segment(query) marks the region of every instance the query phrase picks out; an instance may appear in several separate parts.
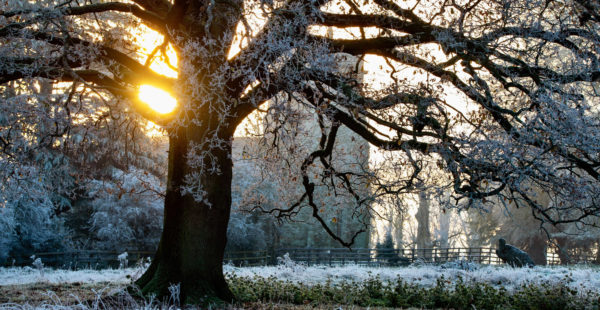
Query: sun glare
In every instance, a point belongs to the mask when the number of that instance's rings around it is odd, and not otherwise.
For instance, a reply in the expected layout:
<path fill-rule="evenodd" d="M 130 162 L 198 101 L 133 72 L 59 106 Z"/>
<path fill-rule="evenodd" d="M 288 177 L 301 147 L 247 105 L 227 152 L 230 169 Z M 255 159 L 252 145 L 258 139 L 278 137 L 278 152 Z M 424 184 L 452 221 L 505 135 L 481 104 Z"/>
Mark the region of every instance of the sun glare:
<path fill-rule="evenodd" d="M 146 103 L 154 110 L 160 113 L 168 113 L 172 112 L 175 108 L 177 104 L 176 100 L 169 93 L 165 91 L 150 85 L 141 85 L 139 89 L 139 99 Z"/>
<path fill-rule="evenodd" d="M 158 74 L 173 78 L 177 78 L 178 75 L 175 69 L 177 66 L 177 55 L 174 49 L 169 45 L 163 50 L 156 50 L 164 41 L 164 37 L 159 33 L 145 27 L 140 27 L 132 30 L 139 45 L 138 53 L 141 62 L 149 65 L 150 69 Z M 177 104 L 176 100 L 167 92 L 151 85 L 140 85 L 138 93 L 138 98 L 156 112 L 165 114 L 173 111 Z"/>

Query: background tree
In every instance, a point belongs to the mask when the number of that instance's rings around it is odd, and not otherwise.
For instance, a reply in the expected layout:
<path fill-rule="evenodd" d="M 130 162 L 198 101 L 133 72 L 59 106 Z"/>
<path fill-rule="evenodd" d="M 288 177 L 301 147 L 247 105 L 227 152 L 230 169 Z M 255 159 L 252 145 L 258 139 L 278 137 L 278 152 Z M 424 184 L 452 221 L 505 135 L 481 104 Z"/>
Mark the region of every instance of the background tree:
<path fill-rule="evenodd" d="M 298 174 L 304 189 L 297 202 L 280 212 L 292 212 L 306 206 L 328 234 L 347 247 L 362 229 L 346 240 L 337 235 L 330 222 L 319 214 L 320 204 L 314 196 L 319 187 L 354 198 L 351 206 L 359 217 L 372 212 L 368 203 L 373 197 L 411 192 L 426 174 L 424 162 L 436 162 L 439 169 L 446 171 L 445 187 L 453 189 L 455 200 L 466 200 L 465 209 L 475 206 L 490 207 L 487 197 L 494 196 L 529 209 L 535 218 L 553 224 L 576 222 L 598 214 L 599 178 L 597 92 L 599 39 L 597 6 L 586 1 L 506 0 L 474 1 L 425 1 L 415 2 L 375 0 L 359 4 L 353 1 L 251 1 L 135 0 L 131 2 L 2 1 L 0 37 L 0 82 L 6 91 L 12 81 L 24 81 L 34 88 L 37 77 L 68 83 L 66 87 L 79 95 L 84 88 L 94 90 L 82 96 L 117 97 L 117 104 L 167 128 L 170 140 L 163 231 L 155 258 L 147 271 L 137 282 L 144 293 L 165 296 L 171 283 L 180 283 L 183 301 L 194 302 L 216 298 L 228 301 L 233 298 L 221 271 L 231 204 L 231 144 L 236 126 L 264 102 L 272 98 L 272 128 L 282 128 L 297 121 L 295 103 L 320 116 L 319 146 L 302 161 Z M 395 169 L 405 171 L 393 179 L 380 178 L 366 171 L 358 173 L 331 164 L 338 134 L 344 126 L 374 146 L 399 154 Z M 345 53 L 370 60 L 390 75 L 386 82 L 364 79 L 362 83 L 337 69 Z M 177 109 L 170 113 L 156 113 L 137 98 L 139 84 L 152 84 L 171 92 L 178 100 Z M 164 35 L 164 42 L 148 57 L 138 54 L 136 31 L 146 26 Z M 168 47 L 177 51 L 177 79 L 157 74 L 148 68 L 155 55 L 167 55 Z M 69 106 L 56 102 L 32 111 L 42 123 L 69 112 Z M 540 190 L 563 204 L 540 205 L 534 195 Z M 9 114 L 19 109 L 31 107 L 26 98 L 10 108 Z M 327 27 L 343 28 L 346 34 L 327 36 Z M 368 197 L 361 197 L 354 188 L 370 186 Z M 28 122 L 14 129 L 24 133 L 35 127 Z M 294 132 L 277 137 L 294 145 Z M 2 140 L 4 148 L 18 147 L 14 139 Z M 32 88 L 25 96 L 40 98 Z M 102 109 L 87 112 L 92 116 Z"/>
<path fill-rule="evenodd" d="M 391 232 L 389 231 L 385 234 L 384 241 L 381 243 L 377 242 L 376 247 L 377 250 L 376 255 L 377 262 L 381 264 L 387 264 L 392 266 L 403 265 L 407 265 L 410 263 L 410 259 L 402 256 L 396 251 L 392 237 Z"/>
<path fill-rule="evenodd" d="M 286 247 L 333 247 L 341 245 L 321 229 L 318 222 L 311 221 L 313 209 L 301 202 L 293 212 L 282 212 L 298 201 L 304 191 L 300 169 L 304 161 L 318 145 L 323 123 L 318 116 L 302 107 L 300 103 L 291 101 L 287 103 L 293 111 L 295 120 L 284 125 L 273 128 L 271 119 L 279 108 L 276 103 L 266 104 L 263 112 L 258 112 L 252 117 L 256 122 L 251 127 L 248 121 L 241 125 L 245 135 L 236 136 L 233 145 L 234 168 L 233 172 L 232 193 L 234 211 L 255 213 L 259 212 L 272 214 L 278 228 L 278 235 L 275 239 Z M 315 185 L 313 197 L 319 207 L 318 214 L 330 224 L 333 232 L 343 239 L 350 239 L 361 227 L 365 229 L 370 217 L 355 213 L 355 209 L 347 207 L 354 204 L 355 197 L 343 191 L 336 191 L 329 183 Z M 346 129 L 340 129 L 332 154 L 331 166 L 342 167 L 349 173 L 363 173 L 368 167 L 369 148 L 367 143 L 361 141 L 359 137 Z M 354 245 L 360 247 L 368 247 L 368 233 L 357 236 Z M 369 188 L 363 184 L 356 189 L 356 194 L 366 199 Z M 274 242 L 267 242 L 275 246 L 280 246 Z"/>
<path fill-rule="evenodd" d="M 426 191 L 421 188 L 418 198 L 418 208 L 417 212 L 415 216 L 417 221 L 417 233 L 416 240 L 418 252 L 417 252 L 421 258 L 427 259 L 431 259 L 431 252 L 424 249 L 431 249 L 433 245 L 431 236 L 430 221 L 429 214 L 430 216 L 430 198 L 427 194 Z"/>

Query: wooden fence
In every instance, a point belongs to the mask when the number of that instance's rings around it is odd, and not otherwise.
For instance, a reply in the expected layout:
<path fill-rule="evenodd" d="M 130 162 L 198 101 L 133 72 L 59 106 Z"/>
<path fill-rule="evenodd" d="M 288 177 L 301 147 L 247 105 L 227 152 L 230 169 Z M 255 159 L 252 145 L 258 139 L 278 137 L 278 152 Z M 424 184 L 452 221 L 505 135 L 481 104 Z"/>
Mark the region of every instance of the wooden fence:
<path fill-rule="evenodd" d="M 235 252 L 225 252 L 224 258 L 224 262 L 232 264 L 236 266 L 257 266 L 272 265 L 276 259 L 271 253 L 271 255 L 266 251 L 239 251 Z"/>
<path fill-rule="evenodd" d="M 278 259 L 286 255 L 293 261 L 303 263 L 307 265 L 323 265 L 336 266 L 350 264 L 369 266 L 393 266 L 406 265 L 417 262 L 430 263 L 436 264 L 460 260 L 484 264 L 503 264 L 495 253 L 495 248 L 482 248 L 442 248 L 420 249 L 380 249 L 358 248 L 349 249 L 345 248 L 284 248 L 268 251 L 225 252 L 224 262 L 238 266 L 250 266 L 273 265 L 278 263 Z M 45 266 L 73 269 L 90 268 L 97 269 L 110 267 L 117 268 L 124 262 L 117 259 L 121 252 L 109 251 L 74 251 L 72 252 L 55 252 L 35 253 L 36 257 L 40 258 Z M 129 250 L 126 261 L 128 266 L 133 266 L 154 255 L 152 251 Z M 595 256 L 580 256 L 570 258 L 569 264 L 597 264 L 598 262 Z M 31 258 L 22 258 L 14 261 L 10 260 L 4 264 L 20 266 L 33 264 Z M 548 265 L 562 264 L 559 256 L 554 253 L 548 253 L 547 258 Z"/>
<path fill-rule="evenodd" d="M 135 250 L 119 252 L 115 251 L 102 251 L 90 250 L 88 251 L 47 252 L 36 253 L 35 257 L 40 258 L 44 266 L 64 268 L 65 269 L 78 269 L 89 268 L 93 269 L 114 268 L 120 267 L 124 261 L 120 261 L 118 257 L 124 252 L 127 252 L 126 265 L 132 267 L 154 256 L 155 251 L 143 251 Z M 250 266 L 267 265 L 271 256 L 267 255 L 267 251 L 246 251 L 242 252 L 229 252 L 225 253 L 224 261 L 239 266 Z M 21 266 L 31 265 L 33 261 L 31 258 L 20 258 L 13 260 L 10 259 L 4 264 L 8 266 L 12 265 Z"/>
<path fill-rule="evenodd" d="M 343 265 L 351 263 L 359 265 L 374 266 L 389 266 L 406 265 L 417 262 L 430 263 L 436 264 L 460 260 L 491 265 L 504 264 L 495 252 L 497 248 L 478 247 L 480 248 L 440 248 L 418 249 L 378 249 L 356 248 L 351 250 L 344 248 L 285 248 L 276 250 L 276 256 L 281 257 L 287 253 L 291 260 L 304 263 L 308 265 Z M 600 260 L 597 255 L 585 254 L 570 254 L 566 263 L 562 261 L 554 249 L 546 255 L 547 265 L 576 264 L 600 264 Z"/>
<path fill-rule="evenodd" d="M 112 268 L 117 268 L 122 264 L 117 257 L 124 252 L 88 250 L 86 251 L 49 252 L 36 253 L 35 257 L 40 259 L 45 266 L 58 267 L 68 269 L 76 269 L 89 268 L 93 269 Z M 153 256 L 155 252 L 147 251 L 131 250 L 133 251 L 127 251 L 126 266 L 132 266 L 143 261 L 142 260 Z M 31 259 L 21 259 L 21 262 L 17 262 L 17 265 L 31 264 Z"/>
<path fill-rule="evenodd" d="M 576 264 L 589 264 L 587 265 L 596 264 L 600 264 L 600 261 L 597 255 L 586 254 L 584 253 L 574 255 L 572 254 L 568 256 L 566 265 L 567 264 L 571 265 Z M 559 254 L 555 252 L 550 252 L 552 253 L 547 253 L 547 265 L 555 265 L 566 264 L 561 261 Z"/>
<path fill-rule="evenodd" d="M 353 264 L 371 266 L 382 266 L 407 265 L 415 262 L 432 263 L 442 263 L 459 260 L 464 260 L 484 264 L 502 264 L 501 260 L 495 255 L 495 248 L 442 248 L 420 249 L 379 249 L 355 248 L 351 250 L 344 248 L 289 248 L 277 250 L 277 256 L 281 257 L 287 253 L 290 259 L 310 265 L 343 265 L 351 263 Z"/>

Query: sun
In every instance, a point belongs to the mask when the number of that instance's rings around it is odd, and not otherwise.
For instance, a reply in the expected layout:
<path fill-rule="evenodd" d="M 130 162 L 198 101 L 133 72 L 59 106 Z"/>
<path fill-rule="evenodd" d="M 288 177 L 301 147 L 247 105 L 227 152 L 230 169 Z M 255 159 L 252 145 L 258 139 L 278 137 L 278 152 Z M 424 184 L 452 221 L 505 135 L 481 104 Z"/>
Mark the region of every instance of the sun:
<path fill-rule="evenodd" d="M 139 99 L 149 105 L 149 107 L 158 112 L 164 114 L 172 112 L 176 108 L 177 104 L 176 99 L 172 97 L 169 93 L 159 88 L 155 87 L 151 85 L 141 85 L 139 88 Z"/>
<path fill-rule="evenodd" d="M 177 78 L 178 75 L 175 69 L 177 65 L 177 55 L 175 51 L 169 44 L 165 50 L 166 54 L 156 53 L 157 46 L 163 45 L 164 39 L 162 34 L 144 27 L 140 27 L 132 30 L 139 44 L 138 55 L 140 59 L 148 64 L 150 69 L 159 74 L 173 78 Z M 177 105 L 176 99 L 172 97 L 170 93 L 152 85 L 147 84 L 139 85 L 138 94 L 138 99 L 148 105 L 148 107 L 157 112 L 162 114 L 166 114 L 174 111 Z"/>

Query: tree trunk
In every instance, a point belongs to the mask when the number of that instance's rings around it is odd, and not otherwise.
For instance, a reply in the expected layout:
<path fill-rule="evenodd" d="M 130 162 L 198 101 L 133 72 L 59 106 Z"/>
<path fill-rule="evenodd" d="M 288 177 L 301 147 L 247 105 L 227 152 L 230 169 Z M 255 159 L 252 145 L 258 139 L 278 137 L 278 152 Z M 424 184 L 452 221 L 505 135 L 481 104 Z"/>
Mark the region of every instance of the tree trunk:
<path fill-rule="evenodd" d="M 438 246 L 441 248 L 448 248 L 449 246 L 450 219 L 451 213 L 450 215 L 451 210 L 442 209 L 444 210 L 440 210 L 439 217 L 439 242 Z"/>
<path fill-rule="evenodd" d="M 568 253 L 568 242 L 566 238 L 564 238 L 558 237 L 560 238 L 556 238 L 556 243 L 558 247 L 557 249 L 557 253 L 559 257 L 561 265 L 566 265 L 570 263 L 570 257 Z"/>
<path fill-rule="evenodd" d="M 546 239 L 542 234 L 538 234 L 528 239 L 528 243 L 525 248 L 528 253 L 533 261 L 537 265 L 547 265 L 546 252 Z"/>
<path fill-rule="evenodd" d="M 393 237 L 397 246 L 397 248 L 402 249 L 404 248 L 403 238 L 403 234 L 404 216 L 405 216 L 404 211 L 399 208 L 394 208 L 395 214 L 392 215 L 391 225 L 391 229 Z"/>
<path fill-rule="evenodd" d="M 417 224 L 417 248 L 419 251 L 419 257 L 427 260 L 431 260 L 431 253 L 429 250 L 432 246 L 430 229 L 429 220 L 430 205 L 429 198 L 426 192 L 421 189 L 421 191 L 419 194 L 419 203 L 418 210 L 416 214 Z"/>
<path fill-rule="evenodd" d="M 189 143 L 203 136 L 200 128 L 191 126 L 170 135 L 168 179 L 164 211 L 164 226 L 159 246 L 150 267 L 136 283 L 141 289 L 143 294 L 147 296 L 154 294 L 160 298 L 170 297 L 169 286 L 180 285 L 180 302 L 206 304 L 223 301 L 231 302 L 234 298 L 223 276 L 222 264 L 226 241 L 226 234 L 230 214 L 232 169 L 231 148 L 232 131 L 219 136 L 230 144 L 224 149 L 212 149 L 208 151 L 216 158 L 220 173 L 202 173 L 200 183 L 206 193 L 202 202 L 198 202 L 190 194 L 182 195 L 181 189 L 186 175 L 193 170 L 186 160 Z"/>

